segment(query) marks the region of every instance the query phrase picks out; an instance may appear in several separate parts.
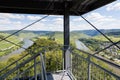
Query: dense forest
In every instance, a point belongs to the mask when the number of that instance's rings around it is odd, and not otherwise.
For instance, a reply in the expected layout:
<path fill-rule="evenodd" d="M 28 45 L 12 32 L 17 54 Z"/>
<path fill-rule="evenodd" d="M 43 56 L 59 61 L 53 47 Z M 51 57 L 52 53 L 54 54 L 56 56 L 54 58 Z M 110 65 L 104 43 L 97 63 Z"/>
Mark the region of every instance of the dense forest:
<path fill-rule="evenodd" d="M 46 55 L 45 62 L 46 60 L 45 64 L 46 62 L 46 68 L 47 72 L 55 72 L 57 70 L 61 70 L 62 68 L 62 46 L 56 42 L 52 40 L 46 39 L 40 39 L 36 40 L 34 44 L 26 50 L 27 51 L 22 52 L 22 54 L 15 56 L 17 55 L 15 55 L 10 58 L 5 62 L 0 62 L 0 70 L 4 68 L 6 66 L 17 60 L 21 57 L 22 57 L 27 54 L 30 54 L 26 56 L 26 57 L 19 61 L 17 62 L 19 63 L 24 62 L 22 61 L 26 60 L 31 56 L 33 56 L 38 53 L 43 53 L 41 54 Z M 20 73 L 26 69 L 30 66 L 33 65 L 33 61 L 25 65 L 20 70 L 19 68 L 19 73 Z M 0 74 L 1 76 L 4 72 L 5 73 L 9 70 L 16 66 L 17 65 L 13 65 L 13 66 L 1 73 Z M 10 75 L 7 79 L 7 80 L 11 80 L 11 78 L 13 78 L 15 76 L 16 72 L 14 74 Z M 29 73 L 30 76 L 32 76 L 34 71 L 34 69 L 32 68 Z M 28 75 L 28 72 L 25 72 L 27 73 L 23 73 L 25 74 L 24 77 Z M 38 62 L 40 61 L 39 56 L 37 59 L 37 63 Z M 41 71 L 39 70 L 41 69 L 37 70 L 37 71 Z"/>

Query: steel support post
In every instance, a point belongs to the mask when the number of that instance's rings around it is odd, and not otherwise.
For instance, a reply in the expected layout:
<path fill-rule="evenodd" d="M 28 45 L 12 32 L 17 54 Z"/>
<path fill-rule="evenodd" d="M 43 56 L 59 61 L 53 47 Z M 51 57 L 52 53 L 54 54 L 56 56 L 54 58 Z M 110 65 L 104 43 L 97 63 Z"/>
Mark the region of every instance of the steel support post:
<path fill-rule="evenodd" d="M 64 69 L 66 70 L 69 65 L 68 61 L 67 57 L 68 58 L 67 56 L 71 55 L 66 53 L 69 47 L 70 41 L 70 36 L 69 23 L 69 11 L 67 7 L 67 4 L 65 3 L 64 17 Z"/>

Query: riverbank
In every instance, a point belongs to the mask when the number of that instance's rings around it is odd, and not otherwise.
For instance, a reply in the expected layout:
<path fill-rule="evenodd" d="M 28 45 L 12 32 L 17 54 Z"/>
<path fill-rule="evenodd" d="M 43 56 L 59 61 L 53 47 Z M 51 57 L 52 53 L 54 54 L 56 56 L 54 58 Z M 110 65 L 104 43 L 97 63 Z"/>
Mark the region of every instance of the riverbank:
<path fill-rule="evenodd" d="M 20 48 L 12 52 L 7 55 L 0 57 L 0 60 L 1 62 L 7 60 L 12 56 L 16 54 L 19 54 L 23 52 L 24 51 L 26 50 L 22 48 Z M 26 49 L 31 46 L 32 46 L 34 42 L 29 39 L 23 39 L 23 43 L 24 43 L 22 47 L 26 48 Z"/>

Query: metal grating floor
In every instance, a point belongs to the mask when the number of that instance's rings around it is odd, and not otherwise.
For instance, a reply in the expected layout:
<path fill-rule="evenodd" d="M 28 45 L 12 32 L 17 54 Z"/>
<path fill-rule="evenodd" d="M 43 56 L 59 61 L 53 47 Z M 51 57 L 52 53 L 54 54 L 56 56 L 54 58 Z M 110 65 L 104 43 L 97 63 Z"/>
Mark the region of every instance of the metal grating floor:
<path fill-rule="evenodd" d="M 49 76 L 47 73 L 47 76 L 48 80 L 71 80 L 69 76 L 68 77 L 67 73 L 61 72 L 57 73 L 51 74 Z"/>

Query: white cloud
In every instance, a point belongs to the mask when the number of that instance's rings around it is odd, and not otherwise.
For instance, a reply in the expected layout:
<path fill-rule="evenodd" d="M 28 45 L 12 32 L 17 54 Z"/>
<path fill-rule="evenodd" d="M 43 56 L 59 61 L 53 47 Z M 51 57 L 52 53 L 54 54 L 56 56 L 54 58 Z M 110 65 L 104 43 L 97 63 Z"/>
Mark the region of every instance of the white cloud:
<path fill-rule="evenodd" d="M 20 29 L 24 27 L 30 23 L 28 22 L 34 22 L 31 20 L 36 20 L 41 18 L 43 16 L 33 15 L 23 15 L 24 18 L 21 17 L 15 18 L 14 17 L 13 15 L 15 14 L 10 15 L 12 14 L 3 15 L 3 14 L 1 15 L 0 13 L 0 30 L 5 30 Z M 97 28 L 102 29 L 113 29 L 120 28 L 119 24 L 120 22 L 117 18 L 116 20 L 114 16 L 114 18 L 111 16 L 106 15 L 95 12 L 93 13 L 91 13 L 86 16 L 86 19 L 93 23 Z M 50 17 L 43 19 L 43 21 L 41 21 L 33 25 L 26 29 L 27 30 L 43 30 L 58 31 L 63 31 L 63 17 L 61 16 L 58 17 L 54 16 L 50 16 L 52 17 L 48 16 Z M 93 28 L 80 17 L 72 17 L 70 21 L 71 21 L 70 24 L 70 30 L 78 30 L 93 29 Z M 19 19 L 22 18 L 23 20 L 24 21 L 18 20 L 11 20 L 13 19 Z M 26 21 L 27 20 L 29 21 Z M 81 22 L 78 22 L 79 21 Z"/>
<path fill-rule="evenodd" d="M 99 13 L 92 13 L 88 15 L 87 18 L 89 19 L 96 20 L 103 19 L 105 17 L 103 16 Z"/>
<path fill-rule="evenodd" d="M 9 19 L 0 19 L 0 30 L 10 30 L 21 29 L 23 26 L 24 28 L 24 24 L 26 24 L 19 21 L 13 21 Z"/>
<path fill-rule="evenodd" d="M 40 23 L 37 23 L 25 29 L 28 30 L 46 30 L 48 28 L 46 28 L 44 23 L 38 22 Z"/>
<path fill-rule="evenodd" d="M 111 16 L 110 16 L 106 15 L 108 16 L 95 12 L 93 13 L 88 14 L 85 18 L 89 21 L 99 29 L 120 29 L 119 22 L 120 24 L 120 21 L 114 17 L 114 18 Z M 71 21 L 71 30 L 82 30 L 91 29 L 95 29 L 91 27 L 93 26 L 91 26 L 85 21 L 83 19 L 81 20 L 81 17 L 79 18 L 73 18 Z M 76 21 L 79 21 L 80 19 L 81 21 L 79 23 Z"/>
<path fill-rule="evenodd" d="M 113 3 L 108 5 L 106 9 L 108 11 L 116 10 L 114 11 L 116 11 L 120 10 L 120 2 L 116 2 L 118 3 Z"/>
<path fill-rule="evenodd" d="M 49 23 L 46 25 L 47 29 L 45 30 L 58 31 L 63 31 L 63 18 L 61 17 L 56 17 L 58 18 L 54 18 L 50 20 L 46 23 Z"/>
<path fill-rule="evenodd" d="M 0 25 L 9 25 L 7 26 L 14 24 L 15 25 L 22 24 L 22 22 L 18 21 L 12 21 L 8 19 L 0 19 Z"/>
<path fill-rule="evenodd" d="M 11 24 L 11 21 L 8 19 L 0 19 L 0 25 Z"/>
<path fill-rule="evenodd" d="M 47 30 L 50 31 L 48 30 L 53 31 L 63 31 L 63 17 L 61 16 L 56 17 L 58 16 L 48 16 L 50 17 L 46 18 L 39 22 L 26 29 L 27 30 Z M 31 14 L 31 16 L 32 16 L 32 15 Z"/>
<path fill-rule="evenodd" d="M 111 16 L 106 16 L 96 12 L 92 12 L 94 13 L 91 13 L 87 15 L 86 16 L 85 18 L 90 21 L 95 23 L 99 23 L 97 24 L 102 23 L 103 23 L 115 21 L 117 20 Z M 78 18 L 74 18 L 70 20 L 74 22 L 74 23 L 83 22 L 87 22 L 85 20 L 80 17 L 76 17 Z"/>
<path fill-rule="evenodd" d="M 62 18 L 64 16 L 54 15 L 49 15 L 49 17 L 56 18 Z"/>
<path fill-rule="evenodd" d="M 74 22 L 71 22 L 70 24 L 70 28 L 71 32 L 73 30 L 83 30 L 94 29 L 88 24 L 80 23 L 76 25 Z"/>
<path fill-rule="evenodd" d="M 120 24 L 120 21 L 114 17 L 114 18 L 111 16 L 106 16 L 99 13 L 92 13 L 88 15 L 87 18 L 87 19 L 99 29 L 120 29 L 119 22 Z"/>
<path fill-rule="evenodd" d="M 29 15 L 26 17 L 30 20 L 37 20 L 41 18 L 40 16 L 35 16 Z"/>
<path fill-rule="evenodd" d="M 92 13 L 88 15 L 87 18 L 87 19 L 91 21 L 98 22 L 98 23 L 100 22 L 104 23 L 102 22 L 109 22 L 117 20 L 115 19 L 111 16 L 104 16 L 99 13 Z"/>
<path fill-rule="evenodd" d="M 80 16 L 79 18 L 75 18 L 71 20 L 77 22 L 78 21 L 82 21 L 83 20 Z"/>
<path fill-rule="evenodd" d="M 7 13 L 0 13 L 0 19 L 24 19 L 25 18 L 24 15 L 15 14 Z"/>
<path fill-rule="evenodd" d="M 39 22 L 35 24 L 28 28 L 26 29 L 29 30 L 41 30 L 54 31 L 62 31 L 63 29 L 63 19 L 59 17 L 55 18 L 51 19 L 53 18 L 47 19 L 48 21 L 43 22 Z"/>
<path fill-rule="evenodd" d="M 63 23 L 63 19 L 61 18 L 56 18 L 52 20 L 52 23 L 56 25 L 62 25 Z"/>

